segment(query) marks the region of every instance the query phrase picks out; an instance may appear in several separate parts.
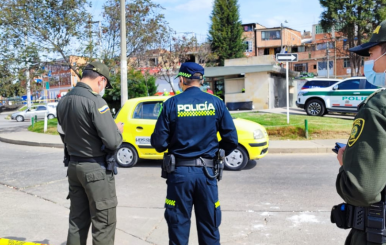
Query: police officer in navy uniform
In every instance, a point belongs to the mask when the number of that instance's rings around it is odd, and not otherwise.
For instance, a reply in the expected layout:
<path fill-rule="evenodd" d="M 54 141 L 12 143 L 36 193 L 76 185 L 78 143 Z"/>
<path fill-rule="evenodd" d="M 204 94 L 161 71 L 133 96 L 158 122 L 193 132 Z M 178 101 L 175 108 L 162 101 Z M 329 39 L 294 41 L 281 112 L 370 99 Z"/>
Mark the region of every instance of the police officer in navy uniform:
<path fill-rule="evenodd" d="M 169 231 L 169 245 L 183 245 L 188 244 L 189 239 L 191 212 L 194 204 L 196 217 L 199 244 L 214 245 L 220 244 L 219 226 L 221 222 L 221 211 L 218 193 L 217 181 L 214 177 L 214 160 L 219 149 L 225 150 L 225 155 L 229 155 L 238 145 L 237 132 L 232 118 L 223 101 L 217 97 L 199 90 L 203 82 L 204 68 L 198 64 L 192 62 L 182 63 L 178 76 L 180 80 L 179 85 L 183 92 L 165 101 L 156 124 L 155 130 L 151 137 L 151 144 L 159 153 L 168 150 L 168 154 L 174 154 L 176 165 L 175 170 L 167 175 L 167 195 L 165 205 L 165 218 L 167 222 Z M 221 142 L 218 141 L 217 132 L 221 135 Z"/>

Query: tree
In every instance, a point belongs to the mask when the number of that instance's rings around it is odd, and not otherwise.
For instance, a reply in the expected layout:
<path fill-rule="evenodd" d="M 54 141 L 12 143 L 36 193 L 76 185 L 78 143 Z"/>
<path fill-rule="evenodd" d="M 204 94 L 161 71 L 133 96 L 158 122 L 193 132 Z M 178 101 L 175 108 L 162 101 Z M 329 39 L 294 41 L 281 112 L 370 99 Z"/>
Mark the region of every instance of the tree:
<path fill-rule="evenodd" d="M 163 49 L 157 50 L 159 56 L 158 59 L 158 66 L 159 70 L 158 76 L 163 80 L 167 81 L 171 87 L 174 93 L 176 91 L 174 87 L 173 82 L 176 75 L 177 75 L 180 64 L 185 62 L 190 61 L 191 58 L 190 53 L 194 53 L 197 42 L 195 38 L 187 38 L 183 35 L 181 38 L 173 37 L 170 42 L 170 51 Z"/>
<path fill-rule="evenodd" d="M 150 95 L 150 96 L 154 95 L 157 91 L 156 78 L 153 76 L 149 76 L 148 73 L 145 77 L 144 74 L 140 71 L 136 71 L 138 70 L 131 69 L 128 73 L 128 84 L 129 98 L 145 97 Z"/>
<path fill-rule="evenodd" d="M 243 32 L 240 19 L 238 1 L 236 0 L 215 0 L 211 16 L 210 15 L 211 22 L 208 39 L 210 43 L 212 52 L 218 56 L 218 65 L 223 66 L 225 59 L 239 58 L 244 57 L 245 46 L 243 42 L 242 34 Z"/>
<path fill-rule="evenodd" d="M 320 0 L 320 3 L 325 9 L 321 16 L 321 24 L 323 29 L 327 30 L 334 27 L 337 32 L 341 32 L 343 36 L 347 36 L 348 48 L 351 48 L 367 41 L 371 36 L 374 29 L 380 22 L 386 18 L 386 0 Z M 362 59 L 362 57 L 350 52 L 349 55 L 350 59 L 351 71 L 351 76 L 359 75 Z"/>
<path fill-rule="evenodd" d="M 88 15 L 86 11 L 87 0 L 2 0 L 0 3 L 0 33 L 8 37 L 15 50 L 26 45 L 25 40 L 36 46 L 39 53 L 46 53 L 60 56 L 69 67 L 80 77 L 76 64 L 70 63 L 69 54 L 73 52 L 75 48 L 79 48 L 79 44 L 83 43 L 83 34 L 87 21 Z"/>
<path fill-rule="evenodd" d="M 151 0 L 133 0 L 126 4 L 126 21 L 127 57 L 136 59 L 138 65 L 141 60 L 141 58 L 147 50 L 158 48 L 168 40 L 170 30 L 163 14 L 158 12 L 163 9 L 161 5 L 153 3 Z M 102 31 L 105 42 L 104 45 L 104 59 L 109 60 L 119 58 L 120 54 L 120 0 L 108 0 L 104 6 L 103 5 L 104 11 L 103 31 Z"/>
<path fill-rule="evenodd" d="M 40 68 L 41 62 L 36 45 L 30 43 L 28 46 L 22 45 L 19 47 L 13 47 L 13 39 L 5 32 L 0 32 L 0 50 L 3 52 L 0 52 L 0 96 L 6 97 L 19 96 L 25 95 L 26 90 L 25 83 L 23 87 L 21 81 L 26 81 L 25 73 L 28 66 L 29 76 L 31 80 L 41 71 Z M 30 88 L 33 92 L 35 90 L 40 86 L 32 82 Z"/>
<path fill-rule="evenodd" d="M 156 78 L 148 74 L 144 74 L 140 71 L 132 69 L 130 69 L 127 76 L 128 78 L 128 84 L 129 98 L 134 98 L 141 97 L 150 96 L 154 95 L 157 91 Z M 121 81 L 120 74 L 116 73 L 110 77 L 112 87 L 111 89 L 107 89 L 104 98 L 109 104 L 111 108 L 119 109 L 121 105 L 120 101 L 121 95 Z"/>

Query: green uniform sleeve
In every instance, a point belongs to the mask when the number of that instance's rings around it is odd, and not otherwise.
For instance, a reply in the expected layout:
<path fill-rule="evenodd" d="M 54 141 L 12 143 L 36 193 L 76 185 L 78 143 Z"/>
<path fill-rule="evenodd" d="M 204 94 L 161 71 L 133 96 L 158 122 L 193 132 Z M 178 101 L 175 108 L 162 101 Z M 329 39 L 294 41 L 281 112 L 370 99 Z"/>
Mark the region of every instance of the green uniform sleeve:
<path fill-rule="evenodd" d="M 386 182 L 386 117 L 376 110 L 367 107 L 360 110 L 353 124 L 353 128 L 349 139 L 348 144 L 343 156 L 343 165 L 340 169 L 337 179 L 336 186 L 338 194 L 348 203 L 357 206 L 368 206 L 381 200 L 381 192 L 385 186 Z"/>
<path fill-rule="evenodd" d="M 109 108 L 105 101 L 101 97 L 95 103 L 93 110 L 92 120 L 97 130 L 98 135 L 102 140 L 103 144 L 105 145 L 107 149 L 115 151 L 121 144 L 122 142 L 122 136 L 117 127 L 112 116 Z"/>

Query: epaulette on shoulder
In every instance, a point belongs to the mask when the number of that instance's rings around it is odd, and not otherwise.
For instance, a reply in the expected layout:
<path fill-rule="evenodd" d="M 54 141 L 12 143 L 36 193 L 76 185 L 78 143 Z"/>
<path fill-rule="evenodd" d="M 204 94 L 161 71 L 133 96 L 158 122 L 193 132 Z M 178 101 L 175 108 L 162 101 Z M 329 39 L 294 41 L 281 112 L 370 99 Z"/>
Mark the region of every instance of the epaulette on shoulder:
<path fill-rule="evenodd" d="M 367 97 L 366 100 L 365 100 L 358 105 L 358 110 L 363 106 L 368 103 L 369 100 L 379 93 L 386 90 L 385 88 L 380 88 L 382 89 L 379 89 Z"/>

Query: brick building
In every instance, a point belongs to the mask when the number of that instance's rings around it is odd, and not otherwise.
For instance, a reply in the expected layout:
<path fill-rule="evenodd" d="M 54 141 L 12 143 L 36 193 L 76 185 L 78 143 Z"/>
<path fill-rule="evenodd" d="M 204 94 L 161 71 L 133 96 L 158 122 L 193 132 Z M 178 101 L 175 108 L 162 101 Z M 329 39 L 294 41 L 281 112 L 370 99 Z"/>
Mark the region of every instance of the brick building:
<path fill-rule="evenodd" d="M 336 77 L 341 78 L 350 77 L 352 73 L 350 66 L 348 47 L 346 38 L 340 33 L 334 31 L 334 29 L 325 31 L 320 25 L 313 25 L 312 36 L 307 33 L 302 33 L 287 27 L 283 27 L 267 28 L 259 24 L 242 24 L 244 32 L 243 36 L 245 39 L 246 49 L 245 53 L 247 57 L 254 56 L 271 55 L 275 55 L 280 52 L 282 45 L 285 52 L 292 53 L 298 53 L 298 62 L 290 63 L 290 69 L 302 73 L 312 73 L 319 77 Z M 358 74 L 363 74 L 363 64 Z"/>

